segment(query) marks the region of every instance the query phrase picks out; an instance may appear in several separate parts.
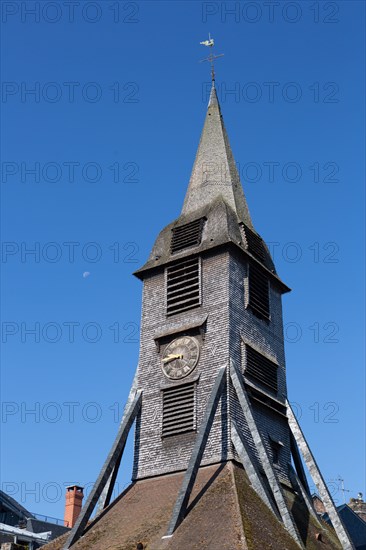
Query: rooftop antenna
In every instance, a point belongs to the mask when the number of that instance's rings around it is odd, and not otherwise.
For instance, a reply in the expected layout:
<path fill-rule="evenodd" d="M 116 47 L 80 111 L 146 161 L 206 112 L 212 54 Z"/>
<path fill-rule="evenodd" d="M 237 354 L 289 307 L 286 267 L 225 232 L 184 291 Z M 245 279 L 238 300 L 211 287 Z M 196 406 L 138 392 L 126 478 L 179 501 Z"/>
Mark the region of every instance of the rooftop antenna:
<path fill-rule="evenodd" d="M 348 492 L 349 494 L 350 490 L 346 490 L 344 487 L 344 479 L 339 476 L 337 481 L 339 481 L 341 485 L 341 490 L 343 494 L 344 503 L 346 503 L 346 497 L 345 493 Z"/>
<path fill-rule="evenodd" d="M 215 76 L 214 63 L 215 59 L 216 59 L 225 55 L 223 54 L 214 55 L 213 51 L 214 41 L 209 32 L 209 36 L 208 40 L 207 40 L 200 42 L 200 44 L 210 48 L 210 53 L 207 58 L 205 58 L 199 61 L 202 62 L 209 61 L 211 66 L 211 78 L 213 85 L 215 81 Z"/>

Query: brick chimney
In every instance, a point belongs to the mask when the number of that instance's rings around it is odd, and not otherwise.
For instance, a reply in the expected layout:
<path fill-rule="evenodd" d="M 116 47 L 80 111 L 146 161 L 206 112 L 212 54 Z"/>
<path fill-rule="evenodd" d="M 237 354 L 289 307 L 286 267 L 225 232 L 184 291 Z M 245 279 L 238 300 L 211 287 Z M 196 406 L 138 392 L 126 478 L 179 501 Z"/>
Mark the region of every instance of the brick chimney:
<path fill-rule="evenodd" d="M 363 499 L 363 494 L 359 493 L 357 498 L 351 498 L 349 503 L 348 506 L 365 521 L 366 521 L 366 503 Z"/>
<path fill-rule="evenodd" d="M 83 488 L 79 486 L 73 485 L 66 488 L 66 498 L 64 518 L 65 526 L 72 528 L 74 525 L 80 513 L 82 507 L 83 493 Z"/>

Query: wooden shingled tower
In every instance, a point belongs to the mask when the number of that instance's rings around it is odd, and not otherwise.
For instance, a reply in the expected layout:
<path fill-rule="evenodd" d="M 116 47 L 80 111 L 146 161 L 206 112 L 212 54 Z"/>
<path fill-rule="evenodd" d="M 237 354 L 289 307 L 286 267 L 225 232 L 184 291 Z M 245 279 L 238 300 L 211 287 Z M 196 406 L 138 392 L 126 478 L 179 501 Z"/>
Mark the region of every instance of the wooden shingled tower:
<path fill-rule="evenodd" d="M 290 290 L 278 276 L 267 246 L 254 228 L 228 139 L 216 92 L 213 71 L 212 88 L 203 129 L 181 215 L 159 233 L 147 262 L 135 274 L 143 283 L 142 318 L 139 363 L 117 437 L 95 484 L 74 527 L 65 538 L 46 545 L 50 549 L 167 550 L 298 549 L 350 549 L 354 548 L 287 399 L 282 310 L 282 295 Z M 135 426 L 135 446 L 132 484 L 112 503 L 111 496 L 128 433 L 134 422 Z M 334 530 L 320 521 L 313 508 L 304 468 L 309 471 L 332 522 Z M 99 514 L 89 523 L 92 512 L 98 503 Z"/>

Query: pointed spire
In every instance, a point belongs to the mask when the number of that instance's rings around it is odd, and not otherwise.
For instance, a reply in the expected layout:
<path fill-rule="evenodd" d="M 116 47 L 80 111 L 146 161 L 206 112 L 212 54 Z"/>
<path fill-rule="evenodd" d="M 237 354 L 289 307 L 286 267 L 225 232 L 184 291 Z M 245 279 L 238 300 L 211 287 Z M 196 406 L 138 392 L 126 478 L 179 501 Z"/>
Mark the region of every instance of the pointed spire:
<path fill-rule="evenodd" d="M 215 80 L 213 78 L 212 83 L 212 85 L 210 93 L 210 99 L 209 97 L 208 107 L 209 107 L 215 104 L 218 105 L 218 100 L 216 92 L 215 84 Z M 221 115 L 221 110 L 220 113 Z"/>
<path fill-rule="evenodd" d="M 243 190 L 224 124 L 214 82 L 213 80 L 206 117 L 189 184 L 182 210 L 182 215 L 186 215 L 213 202 L 217 198 L 221 196 L 237 215 L 239 220 L 253 227 Z"/>

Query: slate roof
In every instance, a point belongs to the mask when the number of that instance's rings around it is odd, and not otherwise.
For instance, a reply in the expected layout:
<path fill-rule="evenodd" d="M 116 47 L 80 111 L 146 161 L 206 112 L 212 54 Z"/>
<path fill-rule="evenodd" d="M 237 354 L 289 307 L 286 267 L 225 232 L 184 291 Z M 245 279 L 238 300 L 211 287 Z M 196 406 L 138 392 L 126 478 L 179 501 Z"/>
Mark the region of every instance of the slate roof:
<path fill-rule="evenodd" d="M 195 253 L 202 253 L 220 246 L 229 244 L 235 247 L 239 253 L 246 254 L 253 262 L 261 264 L 268 272 L 269 278 L 284 292 L 291 290 L 278 278 L 268 247 L 254 229 L 245 197 L 228 139 L 215 89 L 213 85 L 204 125 L 184 203 L 181 215 L 162 230 L 156 240 L 148 260 L 145 265 L 136 271 L 135 275 L 141 279 L 152 270 Z M 184 249 L 177 253 L 171 253 L 172 230 L 175 228 L 201 218 L 206 218 L 201 243 L 197 246 Z M 250 251 L 243 227 L 243 223 L 260 239 L 263 250 L 263 258 L 259 259 Z"/>
<path fill-rule="evenodd" d="M 0 508 L 2 506 L 11 512 L 17 515 L 23 519 L 30 518 L 34 518 L 33 514 L 32 514 L 14 499 L 8 495 L 4 492 L 0 490 Z"/>
<path fill-rule="evenodd" d="M 71 548 L 77 550 L 136 550 L 137 544 L 142 543 L 145 550 L 299 550 L 297 545 L 281 524 L 263 503 L 249 484 L 248 479 L 243 469 L 234 461 L 200 468 L 190 502 L 187 516 L 170 539 L 162 539 L 166 532 L 172 511 L 183 477 L 182 473 L 166 475 L 138 481 L 134 483 L 88 526 L 86 534 Z M 320 530 L 301 501 L 287 489 L 285 493 L 307 550 L 342 550 L 331 527 L 324 523 L 323 538 L 322 542 L 316 540 L 316 534 Z M 65 535 L 44 546 L 44 550 L 61 550 Z"/>
<path fill-rule="evenodd" d="M 262 265 L 267 272 L 270 279 L 279 287 L 282 292 L 287 292 L 291 290 L 278 276 L 268 248 L 263 240 L 264 260 L 260 261 L 250 252 L 241 232 L 238 218 L 234 212 L 224 200 L 222 196 L 218 196 L 213 202 L 189 214 L 180 217 L 168 225 L 159 233 L 147 262 L 133 274 L 142 280 L 147 273 L 161 267 L 197 253 L 201 254 L 224 245 L 232 245 L 238 253 L 245 254 L 253 262 Z M 201 242 L 198 246 L 188 248 L 174 254 L 170 253 L 170 244 L 174 227 L 187 223 L 204 216 L 206 220 Z"/>
<path fill-rule="evenodd" d="M 198 148 L 182 210 L 182 215 L 187 215 L 206 205 L 211 203 L 220 195 L 228 205 L 237 215 L 239 219 L 253 229 L 253 226 L 244 193 L 229 142 L 215 88 L 213 82 L 205 121 Z"/>
<path fill-rule="evenodd" d="M 353 511 L 351 507 L 346 504 L 344 504 L 337 507 L 337 509 L 344 524 L 355 546 L 356 550 L 366 550 L 366 523 L 358 514 Z M 331 523 L 331 522 L 327 513 L 326 513 L 321 516 L 327 523 Z"/>

